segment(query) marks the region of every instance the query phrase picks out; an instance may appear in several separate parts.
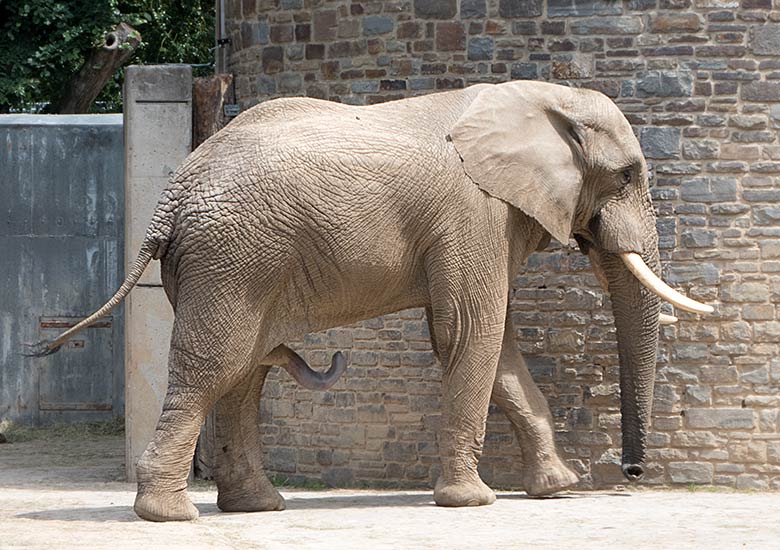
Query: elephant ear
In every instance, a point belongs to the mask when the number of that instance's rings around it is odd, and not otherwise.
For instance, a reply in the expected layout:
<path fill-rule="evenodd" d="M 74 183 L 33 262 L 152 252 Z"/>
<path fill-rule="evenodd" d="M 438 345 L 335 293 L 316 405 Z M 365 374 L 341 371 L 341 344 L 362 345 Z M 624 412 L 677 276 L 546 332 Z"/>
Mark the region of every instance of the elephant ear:
<path fill-rule="evenodd" d="M 450 133 L 451 140 L 462 160 L 467 175 L 485 192 L 512 205 L 533 217 L 557 240 L 564 243 L 568 241 L 582 184 L 583 150 L 583 129 L 564 111 L 564 101 L 573 96 L 574 90 L 545 83 L 522 81 L 491 86 L 480 93 L 455 124 Z"/>

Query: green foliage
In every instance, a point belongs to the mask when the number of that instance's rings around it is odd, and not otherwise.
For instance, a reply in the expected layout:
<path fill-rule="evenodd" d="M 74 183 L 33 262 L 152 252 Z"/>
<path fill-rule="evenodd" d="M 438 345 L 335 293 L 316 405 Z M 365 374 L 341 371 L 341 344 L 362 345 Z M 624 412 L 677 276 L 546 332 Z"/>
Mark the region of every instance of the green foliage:
<path fill-rule="evenodd" d="M 102 43 L 104 35 L 120 22 L 127 22 L 140 33 L 143 42 L 130 62 L 136 64 L 173 63 L 207 63 L 213 61 L 214 25 L 214 1 L 208 0 L 0 0 L 0 113 L 15 110 L 36 110 L 60 97 L 72 76 L 80 69 L 90 49 Z M 124 72 L 120 70 L 104 89 L 93 107 L 95 111 L 121 111 L 121 81 Z"/>
<path fill-rule="evenodd" d="M 327 487 L 322 481 L 314 479 L 306 478 L 299 479 L 297 478 L 293 479 L 287 476 L 275 474 L 270 476 L 270 480 L 275 487 L 282 488 L 293 488 L 319 491 L 327 489 Z"/>

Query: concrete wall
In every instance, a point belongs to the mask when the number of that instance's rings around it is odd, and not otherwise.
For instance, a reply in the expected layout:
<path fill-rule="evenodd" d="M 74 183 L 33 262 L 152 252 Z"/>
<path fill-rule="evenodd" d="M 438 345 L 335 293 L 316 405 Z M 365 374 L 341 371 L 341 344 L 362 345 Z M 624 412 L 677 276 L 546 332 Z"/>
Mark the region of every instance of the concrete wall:
<path fill-rule="evenodd" d="M 102 305 L 112 294 L 123 278 L 123 234 L 122 121 L 120 115 L 0 115 L 0 316 L 0 419 L 35 425 L 51 423 L 109 419 L 123 414 L 123 314 L 121 308 L 73 339 L 56 354 L 41 358 L 24 357 L 25 344 L 51 339 Z"/>
<path fill-rule="evenodd" d="M 694 297 L 717 306 L 716 314 L 702 317 L 681 313 L 679 324 L 662 329 L 648 483 L 711 483 L 741 488 L 780 488 L 780 316 L 780 139 L 780 5 L 770 0 L 545 0 L 338 1 L 327 2 L 227 0 L 227 27 L 232 43 L 228 69 L 236 75 L 238 101 L 246 107 L 272 97 L 301 94 L 358 104 L 368 104 L 482 82 L 539 79 L 598 89 L 614 99 L 632 123 L 657 176 L 653 194 L 657 211 L 666 279 Z M 330 393 L 302 391 L 283 374 L 267 385 L 262 422 L 272 471 L 295 478 L 323 476 L 329 483 L 426 484 L 437 476 L 435 432 L 439 416 L 439 369 L 431 354 L 422 312 L 411 311 L 308 337 L 300 346 L 314 365 L 325 365 L 330 353 L 338 349 L 350 351 L 350 370 Z M 612 315 L 584 257 L 566 243 L 566 247 L 534 255 L 517 279 L 511 308 L 518 327 L 516 338 L 553 409 L 561 451 L 583 477 L 582 487 L 601 487 L 622 481 L 617 466 L 619 439 L 618 379 Z M 481 470 L 486 479 L 497 485 L 516 486 L 523 463 L 504 417 L 492 412 Z"/>
<path fill-rule="evenodd" d="M 126 251 L 125 264 L 128 268 L 134 262 L 160 195 L 175 167 L 190 153 L 192 132 L 191 67 L 183 65 L 157 65 L 153 66 L 131 66 L 126 69 L 124 90 Z M 129 481 L 135 481 L 135 464 L 153 436 L 167 387 L 167 358 L 173 314 L 161 284 L 159 262 L 153 261 L 126 301 L 125 360 L 126 384 L 126 473 Z"/>

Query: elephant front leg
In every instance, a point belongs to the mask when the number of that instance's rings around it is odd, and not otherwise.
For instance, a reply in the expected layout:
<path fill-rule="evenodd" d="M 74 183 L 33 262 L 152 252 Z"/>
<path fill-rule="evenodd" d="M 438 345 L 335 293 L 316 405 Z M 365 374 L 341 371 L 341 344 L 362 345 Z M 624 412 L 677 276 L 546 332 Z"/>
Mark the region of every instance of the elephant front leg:
<path fill-rule="evenodd" d="M 491 391 L 500 352 L 505 302 L 492 294 L 495 290 L 487 288 L 487 284 L 478 283 L 440 289 L 440 293 L 432 292 L 432 331 L 444 370 L 442 382 L 442 425 L 439 441 L 442 465 L 442 473 L 434 488 L 434 501 L 441 506 L 473 506 L 490 504 L 495 501 L 495 494 L 479 477 L 477 466 L 482 450 Z M 476 289 L 484 289 L 478 296 L 471 292 Z"/>
<path fill-rule="evenodd" d="M 217 504 L 221 511 L 234 512 L 276 511 L 285 509 L 284 499 L 273 486 L 265 474 L 262 459 L 261 433 L 257 424 L 261 391 L 269 368 L 265 366 L 249 367 L 248 372 L 217 402 L 215 418 L 215 432 L 217 443 L 214 448 L 215 471 L 214 476 L 218 489 Z"/>
<path fill-rule="evenodd" d="M 491 398 L 501 409 L 509 419 L 522 449 L 524 461 L 523 481 L 526 492 L 533 497 L 551 494 L 571 486 L 578 482 L 579 478 L 559 457 L 554 443 L 554 426 L 547 402 L 532 379 L 522 355 L 517 351 L 514 336 L 514 327 L 509 313 L 507 312 L 501 355 Z"/>

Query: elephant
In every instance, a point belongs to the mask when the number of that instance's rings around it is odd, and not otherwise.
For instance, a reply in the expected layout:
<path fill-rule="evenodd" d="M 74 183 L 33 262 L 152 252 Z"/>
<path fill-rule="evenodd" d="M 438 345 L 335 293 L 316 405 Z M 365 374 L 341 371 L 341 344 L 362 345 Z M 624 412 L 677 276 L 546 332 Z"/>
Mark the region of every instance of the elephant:
<path fill-rule="evenodd" d="M 168 367 L 168 387 L 155 435 L 137 463 L 138 487 L 134 508 L 139 517 L 154 521 L 191 520 L 199 515 L 186 493 L 188 471 L 200 428 L 208 412 L 216 406 L 218 450 L 215 472 L 219 508 L 224 511 L 282 510 L 285 502 L 263 473 L 261 438 L 255 425 L 262 386 L 270 365 L 282 364 L 302 383 L 323 389 L 333 383 L 346 365 L 338 352 L 327 374 L 315 373 L 283 343 L 314 332 L 410 308 L 425 308 L 434 349 L 442 365 L 442 421 L 439 436 L 441 474 L 434 488 L 434 503 L 443 506 L 488 505 L 496 498 L 477 472 L 490 400 L 494 401 L 511 419 L 527 462 L 523 482 L 529 495 L 552 494 L 579 481 L 556 451 L 551 413 L 515 347 L 513 322 L 507 312 L 510 285 L 529 255 L 554 238 L 565 244 L 573 236 L 610 294 L 615 320 L 620 368 L 623 473 L 630 481 L 642 477 L 653 390 L 661 298 L 685 310 L 705 313 L 713 309 L 677 293 L 661 280 L 655 216 L 648 188 L 646 163 L 631 127 L 614 102 L 599 92 L 535 81 L 513 81 L 500 84 L 484 84 L 369 106 L 354 106 L 310 98 L 285 98 L 266 101 L 244 112 L 187 157 L 162 193 L 138 255 L 119 290 L 102 308 L 54 340 L 37 344 L 35 355 L 53 353 L 71 336 L 110 311 L 128 294 L 152 259 L 160 260 L 163 286 L 174 312 Z"/>

